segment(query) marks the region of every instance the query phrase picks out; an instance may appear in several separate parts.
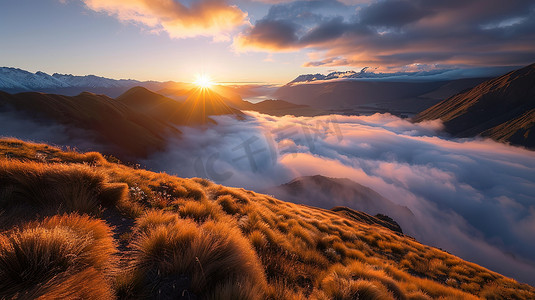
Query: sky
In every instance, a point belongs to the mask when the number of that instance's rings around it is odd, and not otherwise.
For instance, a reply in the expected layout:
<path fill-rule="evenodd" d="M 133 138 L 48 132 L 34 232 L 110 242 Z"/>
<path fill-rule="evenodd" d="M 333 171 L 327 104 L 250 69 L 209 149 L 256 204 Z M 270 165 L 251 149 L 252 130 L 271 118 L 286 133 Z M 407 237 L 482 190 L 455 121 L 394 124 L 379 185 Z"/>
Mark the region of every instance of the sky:
<path fill-rule="evenodd" d="M 535 62 L 535 1 L 471 0 L 434 1 L 414 0 L 312 0 L 308 1 L 262 0 L 22 0 L 16 1 L 0 0 L 0 65 L 21 68 L 32 72 L 39 71 L 80 75 L 94 74 L 107 77 L 165 81 L 169 80 L 191 82 L 197 73 L 209 74 L 214 81 L 285 83 L 304 73 L 326 73 L 332 71 L 359 70 L 365 67 L 382 72 L 447 69 L 459 69 L 504 66 L 522 66 Z"/>

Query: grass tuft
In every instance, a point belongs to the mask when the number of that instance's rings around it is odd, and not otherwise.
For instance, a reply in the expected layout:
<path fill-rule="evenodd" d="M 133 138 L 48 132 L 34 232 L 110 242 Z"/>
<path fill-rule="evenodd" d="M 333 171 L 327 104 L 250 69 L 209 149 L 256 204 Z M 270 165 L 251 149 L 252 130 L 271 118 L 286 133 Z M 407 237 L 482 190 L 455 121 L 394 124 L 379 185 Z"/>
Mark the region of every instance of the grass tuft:
<path fill-rule="evenodd" d="M 41 223 L 33 223 L 23 228 L 14 229 L 0 237 L 0 298 L 30 298 L 43 297 L 47 298 L 66 297 L 78 298 L 88 296 L 108 297 L 113 294 L 105 274 L 110 274 L 113 267 L 111 257 L 115 250 L 110 234 L 109 228 L 101 221 L 74 215 L 69 216 L 58 216 L 45 220 Z"/>
<path fill-rule="evenodd" d="M 65 213 L 76 212 L 97 215 L 101 212 L 103 205 L 112 205 L 125 199 L 127 192 L 125 184 L 106 184 L 106 175 L 86 165 L 77 165 L 45 164 L 28 162 L 8 161 L 0 161 L 0 211 L 4 212 L 0 223 L 1 227 L 11 226 L 36 215 L 51 215 L 59 213 Z"/>
<path fill-rule="evenodd" d="M 202 298 L 214 296 L 217 291 L 225 291 L 225 294 L 240 295 L 256 290 L 261 291 L 265 289 L 265 280 L 262 267 L 251 246 L 239 231 L 225 224 L 208 221 L 200 225 L 192 221 L 180 219 L 164 224 L 171 219 L 164 215 L 157 220 L 161 224 L 150 226 L 143 225 L 145 229 L 134 243 L 134 267 L 130 290 L 135 292 L 130 296 L 141 295 L 149 297 L 162 292 L 169 296 L 177 295 L 188 291 Z"/>

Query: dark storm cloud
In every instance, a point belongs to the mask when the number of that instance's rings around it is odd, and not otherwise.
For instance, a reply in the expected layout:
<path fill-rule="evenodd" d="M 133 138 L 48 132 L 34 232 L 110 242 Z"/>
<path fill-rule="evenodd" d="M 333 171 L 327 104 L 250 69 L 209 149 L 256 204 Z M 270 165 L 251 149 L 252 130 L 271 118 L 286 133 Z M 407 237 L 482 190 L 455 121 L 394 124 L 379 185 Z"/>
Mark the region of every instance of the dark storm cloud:
<path fill-rule="evenodd" d="M 360 11 L 360 22 L 365 25 L 380 26 L 386 26 L 399 27 L 417 21 L 430 14 L 434 11 L 424 9 L 413 1 L 395 0 L 390 1 L 383 1 L 376 3 L 364 8 Z"/>
<path fill-rule="evenodd" d="M 280 48 L 284 48 L 295 43 L 298 39 L 297 33 L 298 25 L 290 21 L 283 20 L 279 21 L 267 20 L 261 20 L 251 29 L 248 35 L 251 42 L 257 41 L 262 43 L 264 47 L 276 49 Z"/>
<path fill-rule="evenodd" d="M 285 51 L 304 48 L 315 50 L 324 57 L 320 60 L 309 62 L 304 65 L 313 66 L 328 65 L 333 66 L 340 65 L 371 66 L 385 68 L 399 67 L 414 64 L 445 64 L 458 66 L 505 65 L 525 65 L 535 61 L 535 5 L 533 1 L 522 0 L 518 1 L 481 0 L 455 1 L 383 0 L 359 6 L 346 6 L 345 11 L 338 9 L 324 15 L 306 2 L 298 2 L 274 6 L 267 15 L 248 30 L 235 39 L 235 46 L 239 49 L 264 49 Z M 276 23 L 283 25 L 289 22 L 293 25 L 282 30 Z M 263 35 L 256 34 L 256 29 L 261 25 Z M 339 8 L 342 4 L 338 2 L 332 2 Z M 270 24 L 269 28 L 265 26 L 266 22 Z M 352 15 L 346 14 L 353 11 Z"/>
<path fill-rule="evenodd" d="M 306 35 L 302 37 L 300 43 L 303 44 L 314 44 L 326 42 L 333 39 L 337 38 L 343 35 L 351 27 L 344 22 L 342 17 L 336 17 L 326 21 L 319 26 L 315 27 L 309 31 Z"/>

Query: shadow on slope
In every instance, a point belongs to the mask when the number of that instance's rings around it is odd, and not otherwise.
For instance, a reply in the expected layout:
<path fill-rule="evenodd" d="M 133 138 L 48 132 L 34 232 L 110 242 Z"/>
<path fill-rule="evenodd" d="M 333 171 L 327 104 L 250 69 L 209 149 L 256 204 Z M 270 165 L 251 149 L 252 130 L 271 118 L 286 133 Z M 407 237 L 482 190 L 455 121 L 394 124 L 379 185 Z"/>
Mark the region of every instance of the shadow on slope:
<path fill-rule="evenodd" d="M 443 121 L 446 131 L 457 137 L 470 137 L 479 135 L 500 141 L 535 149 L 535 63 L 518 70 L 512 71 L 502 76 L 486 81 L 471 89 L 449 98 L 422 112 L 414 118 L 415 123 L 427 120 L 439 119 Z"/>
<path fill-rule="evenodd" d="M 117 100 L 101 95 L 85 92 L 73 97 L 59 95 L 30 92 L 11 95 L 0 91 L 0 109 L 8 114 L 13 110 L 23 114 L 27 120 L 44 122 L 45 125 L 56 124 L 61 124 L 86 130 L 92 133 L 97 142 L 111 147 L 110 153 L 126 160 L 144 157 L 156 150 L 164 150 L 168 136 L 179 137 L 180 131 L 156 119 L 135 111 Z M 21 120 L 22 127 L 25 121 Z"/>

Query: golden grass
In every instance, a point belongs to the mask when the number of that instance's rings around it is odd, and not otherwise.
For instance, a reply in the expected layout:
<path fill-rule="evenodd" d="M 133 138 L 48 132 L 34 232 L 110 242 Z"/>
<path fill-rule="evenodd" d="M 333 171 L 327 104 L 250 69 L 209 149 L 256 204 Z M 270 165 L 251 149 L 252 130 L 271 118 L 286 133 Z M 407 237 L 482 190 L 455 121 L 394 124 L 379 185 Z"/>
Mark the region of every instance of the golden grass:
<path fill-rule="evenodd" d="M 266 285 L 263 271 L 259 261 L 250 244 L 237 229 L 231 227 L 226 224 L 208 221 L 200 225 L 188 220 L 174 218 L 171 213 L 160 214 L 152 212 L 140 218 L 138 223 L 140 234 L 133 244 L 134 252 L 134 265 L 131 290 L 133 292 L 130 296 L 142 295 L 147 297 L 163 291 L 172 295 L 178 295 L 186 291 L 190 291 L 202 298 L 223 299 L 215 297 L 220 293 L 227 295 L 261 295 Z M 171 289 L 164 283 L 175 284 L 182 277 L 188 278 L 188 282 L 180 289 Z"/>
<path fill-rule="evenodd" d="M 100 220 L 91 219 L 87 216 L 70 215 L 66 216 L 55 216 L 40 223 L 34 222 L 23 228 L 16 228 L 0 236 L 0 298 L 29 298 L 86 297 L 95 298 L 112 296 L 113 292 L 107 278 L 112 274 L 113 264 L 112 255 L 115 251 L 113 240 L 110 235 L 110 229 Z"/>
<path fill-rule="evenodd" d="M 0 286 L 0 299 L 20 295 L 54 298 L 124 299 L 154 297 L 163 298 L 184 294 L 203 299 L 256 299 L 370 299 L 468 299 L 480 297 L 492 299 L 535 299 L 535 289 L 435 248 L 423 245 L 411 238 L 378 226 L 367 225 L 326 210 L 292 204 L 246 190 L 221 186 L 204 179 L 184 179 L 117 164 L 113 158 L 105 158 L 97 153 L 80 154 L 72 151 L 64 151 L 42 144 L 32 144 L 12 139 L 0 139 L 0 161 L 0 220 L 1 226 Z M 98 219 L 107 208 L 135 220 L 135 225 L 126 231 L 118 231 L 115 238 L 131 243 L 119 253 L 120 263 L 115 258 L 115 241 L 109 227 Z M 22 283 L 17 278 L 17 267 L 25 264 L 31 269 L 41 269 Z M 46 257 L 40 265 L 38 259 L 45 253 L 57 253 Z M 71 212 L 90 215 L 62 215 Z M 42 283 L 37 289 L 34 282 Z"/>
<path fill-rule="evenodd" d="M 31 223 L 26 227 L 30 227 L 53 229 L 57 229 L 64 228 L 74 232 L 77 235 L 87 240 L 87 242 L 82 250 L 85 255 L 85 260 L 98 270 L 110 275 L 113 271 L 115 267 L 114 254 L 117 252 L 116 247 L 116 243 L 112 236 L 112 229 L 101 220 L 95 219 L 85 215 L 69 214 L 71 215 L 58 215 L 47 218 L 38 223 Z"/>
<path fill-rule="evenodd" d="M 59 213 L 79 212 L 98 215 L 104 206 L 110 206 L 122 201 L 127 195 L 127 185 L 120 183 L 106 183 L 106 176 L 101 172 L 87 165 L 74 164 L 70 165 L 56 164 L 52 165 L 39 163 L 1 160 L 0 165 L 0 210 L 4 212 L 0 226 L 12 225 L 21 220 L 29 219 L 33 214 L 48 215 Z"/>

